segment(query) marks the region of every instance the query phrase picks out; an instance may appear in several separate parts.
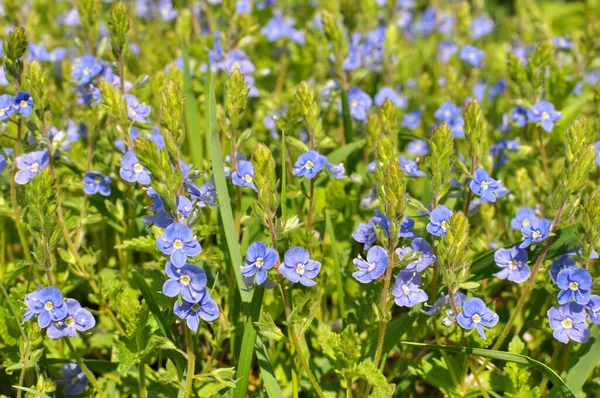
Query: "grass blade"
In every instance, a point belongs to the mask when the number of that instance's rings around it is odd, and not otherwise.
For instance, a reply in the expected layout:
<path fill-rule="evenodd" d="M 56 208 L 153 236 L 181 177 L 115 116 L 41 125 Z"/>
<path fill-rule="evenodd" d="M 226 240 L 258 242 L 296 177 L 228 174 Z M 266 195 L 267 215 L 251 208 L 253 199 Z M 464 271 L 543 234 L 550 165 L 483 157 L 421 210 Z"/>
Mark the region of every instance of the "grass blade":
<path fill-rule="evenodd" d="M 154 295 L 142 275 L 138 270 L 134 269 L 132 272 L 133 277 L 147 304 L 151 313 L 153 314 L 157 322 L 162 335 L 172 341 L 176 342 L 173 338 L 168 323 L 160 309 L 158 304 L 155 299 Z"/>
<path fill-rule="evenodd" d="M 345 311 L 345 301 L 344 286 L 343 282 L 341 269 L 340 262 L 337 250 L 337 245 L 333 226 L 330 215 L 329 210 L 325 210 L 326 224 L 326 229 L 330 237 L 331 241 L 331 248 L 332 256 L 334 264 L 336 281 L 340 313 L 340 318 L 343 318 Z"/>
<path fill-rule="evenodd" d="M 366 143 L 366 139 L 363 138 L 356 141 L 340 147 L 330 153 L 327 157 L 329 161 L 334 164 L 337 164 L 345 160 L 353 153 L 357 150 L 363 147 Z"/>
<path fill-rule="evenodd" d="M 185 110 L 186 134 L 193 165 L 198 169 L 202 168 L 202 164 L 204 159 L 204 144 L 202 138 L 202 132 L 200 128 L 201 124 L 201 119 L 192 86 L 192 81 L 189 64 L 189 57 L 187 43 L 183 43 L 183 82 L 185 97 L 186 95 Z"/>
<path fill-rule="evenodd" d="M 275 378 L 266 346 L 259 336 L 256 340 L 256 344 L 255 346 L 257 357 L 258 362 L 261 369 L 261 374 L 264 386 L 268 396 L 271 398 L 278 398 L 283 396 L 280 386 Z"/>
<path fill-rule="evenodd" d="M 574 394 L 556 372 L 544 364 L 525 355 L 515 354 L 503 351 L 498 351 L 485 349 L 456 346 L 449 346 L 410 342 L 401 341 L 400 344 L 413 346 L 456 353 L 462 353 L 494 359 L 502 361 L 512 362 L 529 366 L 536 369 L 545 375 L 553 384 L 560 393 L 561 397 L 575 398 Z"/>
<path fill-rule="evenodd" d="M 18 386 L 14 385 L 13 388 L 21 390 L 38 397 L 45 398 L 51 398 L 51 397 L 45 394 L 38 391 L 34 390 L 30 388 Z"/>

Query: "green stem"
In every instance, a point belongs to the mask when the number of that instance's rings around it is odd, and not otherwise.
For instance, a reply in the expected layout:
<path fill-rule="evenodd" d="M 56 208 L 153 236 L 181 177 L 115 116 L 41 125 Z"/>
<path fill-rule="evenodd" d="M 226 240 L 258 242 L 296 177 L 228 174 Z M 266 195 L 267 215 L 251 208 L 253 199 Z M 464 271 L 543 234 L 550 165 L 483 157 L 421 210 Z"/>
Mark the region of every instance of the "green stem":
<path fill-rule="evenodd" d="M 376 352 L 374 362 L 374 367 L 378 368 L 381 359 L 386 326 L 387 326 L 388 318 L 386 311 L 389 293 L 389 288 L 393 270 L 394 248 L 393 240 L 391 238 L 388 247 L 388 264 L 384 280 L 383 288 L 381 293 L 380 306 L 379 333 Z"/>
<path fill-rule="evenodd" d="M 27 262 L 31 262 L 32 260 L 28 242 L 24 232 L 18 205 L 17 191 L 17 187 L 15 179 L 16 171 L 16 167 L 14 167 L 10 188 L 11 198 L 11 203 L 13 207 L 16 228 L 18 233 L 22 248 L 24 257 Z M 19 117 L 18 122 L 16 146 L 15 156 L 17 157 L 21 155 L 22 151 L 22 145 L 21 141 L 22 137 L 22 118 Z"/>
<path fill-rule="evenodd" d="M 98 394 L 99 398 L 105 398 L 105 395 L 93 373 L 89 369 L 85 364 L 82 359 L 76 351 L 68 337 L 63 339 L 66 343 L 75 359 L 78 364 L 87 377 L 90 382 Z"/>
<path fill-rule="evenodd" d="M 147 398 L 146 383 L 146 377 L 145 364 L 143 360 L 138 364 L 139 379 L 138 377 L 139 387 L 139 398 Z M 136 340 L 138 352 L 145 348 L 141 346 L 140 338 L 139 333 L 137 333 Z"/>
<path fill-rule="evenodd" d="M 560 352 L 562 351 L 561 349 L 563 345 L 557 343 L 557 347 L 554 351 L 553 355 L 551 359 L 550 367 L 554 370 Z M 544 397 L 547 387 L 548 382 L 548 378 L 544 375 L 543 379 L 540 385 L 540 392 L 539 396 Z"/>
<path fill-rule="evenodd" d="M 308 206 L 307 229 L 307 241 L 308 251 L 311 252 L 312 248 L 313 235 L 312 226 L 313 222 L 314 204 L 314 196 L 315 182 L 315 178 L 310 180 L 310 184 L 309 201 Z"/>
<path fill-rule="evenodd" d="M 188 362 L 187 371 L 185 393 L 184 398 L 188 398 L 192 396 L 193 392 L 193 386 L 195 367 L 195 354 L 193 340 L 191 330 L 186 326 L 184 326 L 185 330 L 185 335 L 187 350 L 187 358 Z"/>

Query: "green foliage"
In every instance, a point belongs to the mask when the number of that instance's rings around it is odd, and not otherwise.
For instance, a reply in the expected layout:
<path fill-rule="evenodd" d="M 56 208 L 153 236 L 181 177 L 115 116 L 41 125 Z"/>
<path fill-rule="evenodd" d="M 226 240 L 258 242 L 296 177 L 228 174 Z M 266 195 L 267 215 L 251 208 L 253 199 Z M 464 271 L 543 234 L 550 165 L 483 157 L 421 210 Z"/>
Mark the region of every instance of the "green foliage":
<path fill-rule="evenodd" d="M 430 155 L 427 160 L 427 168 L 432 179 L 432 191 L 434 200 L 439 199 L 445 192 L 448 188 L 447 178 L 452 166 L 451 160 L 453 149 L 453 139 L 448 125 L 443 123 L 434 130 L 429 141 L 430 149 Z"/>
<path fill-rule="evenodd" d="M 127 7 L 120 1 L 112 7 L 108 19 L 108 28 L 111 36 L 110 38 L 113 55 L 116 59 L 121 59 L 122 54 L 127 41 L 127 34 L 130 28 L 130 23 L 128 15 Z"/>

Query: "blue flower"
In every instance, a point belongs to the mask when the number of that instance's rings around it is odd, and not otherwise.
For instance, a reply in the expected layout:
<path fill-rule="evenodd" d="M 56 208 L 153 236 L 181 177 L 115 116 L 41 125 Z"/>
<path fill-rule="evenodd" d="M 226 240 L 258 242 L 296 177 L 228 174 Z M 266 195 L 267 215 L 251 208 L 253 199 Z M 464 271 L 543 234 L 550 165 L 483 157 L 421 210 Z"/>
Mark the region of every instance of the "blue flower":
<path fill-rule="evenodd" d="M 470 188 L 473 192 L 481 197 L 482 202 L 496 202 L 496 196 L 494 195 L 500 188 L 499 182 L 490 177 L 486 171 L 481 168 L 475 170 L 473 178 L 470 183 Z"/>
<path fill-rule="evenodd" d="M 296 246 L 289 249 L 284 256 L 284 262 L 279 269 L 283 276 L 294 283 L 300 282 L 303 286 L 313 286 L 317 283 L 313 280 L 319 272 L 321 268 L 321 263 L 310 259 L 310 256 L 307 250 L 298 246 Z"/>
<path fill-rule="evenodd" d="M 274 42 L 282 38 L 288 38 L 298 44 L 303 45 L 305 44 L 304 32 L 294 29 L 295 21 L 294 19 L 288 17 L 284 17 L 280 11 L 275 11 L 272 17 L 263 28 L 262 32 L 269 42 Z"/>
<path fill-rule="evenodd" d="M 512 110 L 511 115 L 512 119 L 516 122 L 519 127 L 525 127 L 528 121 L 528 111 L 526 108 L 520 107 L 516 107 Z"/>
<path fill-rule="evenodd" d="M 218 206 L 217 202 L 216 204 L 217 198 L 216 189 L 213 183 L 211 182 L 206 183 L 199 187 L 187 181 L 186 186 L 192 198 L 196 200 L 196 205 L 200 207 L 213 206 Z"/>
<path fill-rule="evenodd" d="M 574 43 L 566 37 L 562 37 L 558 36 L 559 37 L 553 37 L 553 43 L 556 49 L 557 48 L 563 50 L 570 50 L 574 48 Z"/>
<path fill-rule="evenodd" d="M 208 322 L 212 321 L 218 318 L 220 313 L 217 303 L 210 296 L 207 290 L 204 288 L 198 302 L 193 303 L 185 301 L 185 300 L 180 304 L 179 300 L 175 301 L 174 308 L 174 312 L 176 316 L 183 320 L 186 320 L 187 325 L 192 331 L 196 332 L 198 328 L 201 319 Z"/>
<path fill-rule="evenodd" d="M 124 99 L 127 105 L 127 115 L 130 120 L 136 121 L 140 123 L 147 123 L 146 118 L 150 115 L 151 111 L 151 107 L 145 104 L 140 104 L 138 99 L 134 96 L 129 94 L 125 94 Z"/>
<path fill-rule="evenodd" d="M 450 307 L 451 304 L 449 295 L 447 294 L 441 297 L 434 302 L 433 306 L 431 306 L 430 310 L 424 311 L 426 310 L 421 310 L 421 312 L 429 316 L 436 314 L 442 307 Z M 466 299 L 466 295 L 461 292 L 456 292 L 454 295 L 454 304 L 459 308 Z M 452 308 L 448 308 L 447 312 L 452 312 Z M 452 313 L 453 317 L 456 316 Z"/>
<path fill-rule="evenodd" d="M 65 302 L 67 309 L 67 314 L 65 318 L 59 321 L 51 323 L 47 330 L 47 335 L 52 339 L 56 340 L 64 337 L 68 337 L 72 338 L 76 337 L 77 331 L 82 332 L 86 331 L 95 326 L 96 322 L 92 314 L 87 310 L 81 307 L 80 303 L 76 299 L 67 298 Z"/>
<path fill-rule="evenodd" d="M 162 20 L 166 22 L 171 21 L 176 18 L 179 14 L 177 10 L 173 8 L 172 0 L 159 0 L 158 9 L 159 14 Z"/>
<path fill-rule="evenodd" d="M 458 315 L 457 320 L 461 327 L 468 330 L 475 328 L 479 334 L 484 340 L 486 339 L 484 327 L 493 327 L 498 323 L 499 319 L 498 315 L 487 307 L 481 299 L 472 297 L 466 300 L 463 305 L 462 310 Z"/>
<path fill-rule="evenodd" d="M 522 226 L 529 226 L 533 219 L 537 218 L 533 209 L 525 207 L 520 207 L 515 216 L 511 220 L 510 224 L 513 229 L 521 231 Z"/>
<path fill-rule="evenodd" d="M 326 161 L 325 167 L 329 174 L 334 178 L 338 179 L 342 179 L 347 177 L 345 174 L 345 167 L 343 163 L 335 164 L 330 163 L 329 161 Z"/>
<path fill-rule="evenodd" d="M 561 112 L 556 111 L 553 104 L 547 101 L 539 101 L 538 103 L 534 104 L 532 108 L 527 110 L 527 118 L 529 122 L 536 123 L 540 122 L 543 130 L 547 132 L 551 132 L 553 128 L 554 122 L 558 121 L 562 116 Z"/>
<path fill-rule="evenodd" d="M 10 148 L 0 148 L 0 159 L 0 173 L 4 172 L 8 165 L 7 160 L 7 156 L 10 156 L 13 152 L 14 151 Z"/>
<path fill-rule="evenodd" d="M 254 183 L 254 165 L 249 161 L 241 160 L 237 162 L 237 168 L 232 174 L 232 183 L 237 186 L 245 187 L 249 187 L 256 191 L 258 190 Z"/>
<path fill-rule="evenodd" d="M 370 220 L 367 224 L 361 223 L 358 225 L 355 231 L 352 236 L 358 242 L 363 244 L 363 250 L 368 250 L 376 240 L 377 236 L 373 223 Z"/>
<path fill-rule="evenodd" d="M 585 306 L 586 310 L 587 309 L 590 321 L 596 324 L 600 324 L 600 296 L 596 295 L 591 295 L 588 302 Z"/>
<path fill-rule="evenodd" d="M 89 381 L 87 377 L 78 364 L 74 363 L 69 363 L 62 366 L 62 379 L 54 381 L 57 385 L 67 386 L 63 389 L 63 393 L 69 395 L 77 395 L 82 393 L 87 385 Z"/>
<path fill-rule="evenodd" d="M 498 159 L 498 165 L 503 166 L 510 160 L 506 153 L 507 151 L 514 152 L 518 150 L 520 144 L 518 140 L 510 140 L 502 139 L 495 144 L 490 147 L 490 152 L 494 157 Z"/>
<path fill-rule="evenodd" d="M 421 272 L 427 268 L 431 264 L 435 263 L 437 259 L 430 244 L 424 239 L 419 237 L 412 240 L 410 247 L 404 247 L 396 249 L 396 254 L 401 261 L 408 256 L 411 261 L 407 265 L 405 269 L 408 271 Z M 415 257 L 409 256 L 411 253 L 415 255 Z"/>
<path fill-rule="evenodd" d="M 407 144 L 406 149 L 407 153 L 412 156 L 426 156 L 429 152 L 429 146 L 427 141 L 420 139 L 416 139 L 411 141 Z"/>
<path fill-rule="evenodd" d="M 175 297 L 180 294 L 183 300 L 192 303 L 198 302 L 204 296 L 204 289 L 207 283 L 207 278 L 205 272 L 200 268 L 194 265 L 187 263 L 180 267 L 173 265 L 171 261 L 167 261 L 165 268 L 166 275 L 170 278 L 163 284 L 163 294 L 168 297 Z"/>
<path fill-rule="evenodd" d="M 466 45 L 461 48 L 460 54 L 460 59 L 466 62 L 475 67 L 483 67 L 482 62 L 485 56 L 485 52 L 484 52 L 476 47 L 471 45 Z"/>
<path fill-rule="evenodd" d="M 449 220 L 453 213 L 448 207 L 441 205 L 432 211 L 430 215 L 430 221 L 427 225 L 426 228 L 428 232 L 436 236 L 445 236 L 447 232 L 447 228 L 449 227 Z"/>
<path fill-rule="evenodd" d="M 436 10 L 432 7 L 428 7 L 422 14 L 417 22 L 415 27 L 417 31 L 422 35 L 420 36 L 426 37 L 433 32 L 436 24 Z"/>
<path fill-rule="evenodd" d="M 464 119 L 462 115 L 458 115 L 454 120 L 450 122 L 449 126 L 451 130 L 451 132 L 454 138 L 461 138 L 465 136 L 464 129 Z"/>
<path fill-rule="evenodd" d="M 180 223 L 173 223 L 166 228 L 163 234 L 156 239 L 156 244 L 159 250 L 165 254 L 170 256 L 171 261 L 175 267 L 182 267 L 186 262 L 188 257 L 193 257 L 197 255 L 202 251 L 201 246 L 193 234 L 192 230 L 185 225 Z"/>
<path fill-rule="evenodd" d="M 420 110 L 415 110 L 404 115 L 403 119 L 401 123 L 401 126 L 408 128 L 412 130 L 416 129 L 419 125 L 420 124 L 422 111 Z"/>
<path fill-rule="evenodd" d="M 477 40 L 491 33 L 494 29 L 494 22 L 486 15 L 481 15 L 481 16 L 474 18 L 470 26 L 471 33 L 474 40 Z"/>
<path fill-rule="evenodd" d="M 522 224 L 521 229 L 522 236 L 524 240 L 519 246 L 521 249 L 529 247 L 533 243 L 539 242 L 545 240 L 548 236 L 548 235 L 552 226 L 551 220 L 534 218 L 527 226 Z"/>
<path fill-rule="evenodd" d="M 84 191 L 86 194 L 91 195 L 99 193 L 103 196 L 110 196 L 111 192 L 111 188 L 110 185 L 112 181 L 112 177 L 102 175 L 102 174 L 95 172 L 87 172 L 83 179 L 84 185 L 85 183 Z"/>
<path fill-rule="evenodd" d="M 251 0 L 236 0 L 236 13 L 239 15 L 250 14 L 252 11 L 252 5 L 250 1 Z"/>
<path fill-rule="evenodd" d="M 516 246 L 509 249 L 501 248 L 494 253 L 494 260 L 497 266 L 501 267 L 503 269 L 493 275 L 501 279 L 506 279 L 513 282 L 520 283 L 528 279 L 531 273 L 530 268 L 526 263 L 528 259 L 527 251 Z"/>
<path fill-rule="evenodd" d="M 16 96 L 14 97 L 13 102 L 13 109 L 19 114 L 24 117 L 29 117 L 31 113 L 33 106 L 33 99 L 28 92 L 18 92 Z"/>
<path fill-rule="evenodd" d="M 368 252 L 366 261 L 360 257 L 353 260 L 353 264 L 358 268 L 358 271 L 352 273 L 352 276 L 361 283 L 368 283 L 381 277 L 385 272 L 388 266 L 388 254 L 381 246 L 373 246 Z"/>
<path fill-rule="evenodd" d="M 382 106 L 386 99 L 390 99 L 394 105 L 399 108 L 404 108 L 407 106 L 408 102 L 406 98 L 398 93 L 396 90 L 388 86 L 383 86 L 375 96 L 374 101 L 377 106 Z"/>
<path fill-rule="evenodd" d="M 565 344 L 571 340 L 582 343 L 586 343 L 589 338 L 589 326 L 586 321 L 586 313 L 583 306 L 575 303 L 569 303 L 558 307 L 552 307 L 547 311 L 550 327 L 554 330 L 553 335 L 555 339 Z"/>
<path fill-rule="evenodd" d="M 442 103 L 439 108 L 435 111 L 434 116 L 438 121 L 444 122 L 450 125 L 454 119 L 460 115 L 460 109 L 454 103 L 450 102 Z"/>
<path fill-rule="evenodd" d="M 600 139 L 599 141 L 596 141 L 595 145 L 596 153 L 595 160 L 596 158 L 596 163 L 599 167 L 600 165 Z M 0 112 L 1 114 L 1 110 L 0 108 Z"/>
<path fill-rule="evenodd" d="M 372 100 L 370 96 L 357 87 L 353 87 L 349 89 L 348 94 L 349 108 L 351 116 L 356 119 L 361 121 L 366 119 L 368 110 L 372 105 Z"/>
<path fill-rule="evenodd" d="M 147 168 L 140 164 L 137 157 L 133 151 L 130 150 L 126 152 L 121 161 L 120 175 L 125 181 L 132 182 L 138 182 L 143 185 L 147 185 L 151 183 L 150 176 L 151 172 Z"/>
<path fill-rule="evenodd" d="M 264 242 L 257 241 L 250 245 L 246 253 L 246 261 L 245 265 L 241 266 L 241 272 L 244 277 L 249 278 L 256 276 L 256 285 L 262 285 L 267 280 L 268 272 L 275 265 L 279 258 L 277 251 L 268 247 Z"/>
<path fill-rule="evenodd" d="M 71 77 L 76 80 L 78 85 L 83 85 L 91 83 L 92 79 L 97 76 L 101 74 L 103 70 L 103 66 L 98 62 L 94 56 L 90 55 L 87 55 L 80 58 L 76 59 L 72 66 Z"/>
<path fill-rule="evenodd" d="M 16 110 L 14 106 L 13 107 L 13 102 L 12 98 L 10 94 L 3 94 L 5 95 L 0 95 L 0 121 L 3 121 L 7 119 L 13 114 L 14 114 Z"/>
<path fill-rule="evenodd" d="M 400 230 L 398 234 L 399 237 L 406 238 L 412 238 L 419 237 L 419 234 L 413 231 L 413 229 L 415 224 L 414 220 L 410 217 L 403 217 L 403 218 L 400 225 Z"/>
<path fill-rule="evenodd" d="M 400 158 L 399 162 L 401 166 L 402 171 L 408 176 L 415 177 L 421 177 L 426 175 L 425 172 L 418 170 L 418 166 L 416 162 L 412 160 L 408 159 L 403 156 L 400 156 Z"/>
<path fill-rule="evenodd" d="M 454 42 L 442 40 L 438 45 L 437 60 L 445 64 L 449 62 L 452 57 L 458 52 L 458 46 Z"/>
<path fill-rule="evenodd" d="M 38 323 L 41 328 L 45 328 L 49 326 L 52 321 L 61 321 L 67 316 L 68 310 L 67 306 L 63 301 L 63 297 L 58 288 L 51 286 L 44 288 L 39 286 L 37 291 L 27 294 L 25 298 L 25 303 L 27 307 L 28 311 L 25 313 L 22 321 L 24 322 L 30 319 L 36 314 L 38 314 Z"/>
<path fill-rule="evenodd" d="M 561 290 L 558 295 L 558 300 L 559 304 L 566 304 L 572 301 L 576 302 L 578 304 L 584 305 L 588 303 L 590 296 L 590 291 L 592 283 L 592 279 L 590 273 L 586 269 L 580 268 L 566 268 L 559 272 L 556 278 L 557 285 Z"/>
<path fill-rule="evenodd" d="M 33 152 L 16 157 L 16 163 L 19 170 L 15 176 L 16 183 L 23 185 L 30 181 L 34 177 L 40 173 L 49 163 L 49 159 L 48 152 L 45 150 Z"/>
<path fill-rule="evenodd" d="M 427 301 L 428 297 L 427 293 L 420 288 L 421 278 L 419 274 L 413 271 L 403 270 L 397 276 L 395 284 L 392 290 L 392 294 L 395 298 L 395 302 L 398 306 L 405 307 L 411 307 L 419 303 Z"/>
<path fill-rule="evenodd" d="M 255 71 L 255 66 L 244 52 L 238 49 L 233 49 L 227 53 L 222 62 L 225 70 L 227 70 L 231 74 L 235 69 L 239 69 L 242 74 L 246 76 L 251 74 Z"/>
<path fill-rule="evenodd" d="M 553 261 L 549 272 L 552 279 L 554 283 L 557 283 L 557 278 L 559 273 L 565 269 L 574 269 L 579 268 L 577 264 L 568 254 L 564 254 L 560 256 L 560 257 Z"/>
<path fill-rule="evenodd" d="M 294 166 L 292 173 L 296 176 L 303 176 L 308 179 L 312 179 L 320 171 L 321 171 L 327 162 L 327 159 L 314 150 L 311 150 L 304 153 L 299 157 Z"/>

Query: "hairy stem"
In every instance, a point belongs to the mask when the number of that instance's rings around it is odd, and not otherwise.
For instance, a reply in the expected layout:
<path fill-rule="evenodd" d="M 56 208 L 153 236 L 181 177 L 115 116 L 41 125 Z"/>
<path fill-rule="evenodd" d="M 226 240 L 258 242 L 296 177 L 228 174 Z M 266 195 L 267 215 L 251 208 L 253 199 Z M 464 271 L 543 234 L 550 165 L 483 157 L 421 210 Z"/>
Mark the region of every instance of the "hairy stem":
<path fill-rule="evenodd" d="M 66 343 L 79 366 L 85 374 L 97 393 L 100 398 L 105 398 L 105 395 L 93 373 L 89 369 L 85 364 L 82 359 L 76 351 L 73 346 L 68 337 L 63 339 Z"/>
<path fill-rule="evenodd" d="M 312 248 L 313 235 L 312 226 L 313 222 L 314 204 L 314 196 L 315 180 L 314 178 L 310 180 L 310 184 L 309 201 L 308 205 L 307 228 L 307 241 L 308 251 L 311 252 Z"/>
<path fill-rule="evenodd" d="M 379 322 L 379 332 L 376 352 L 374 362 L 374 367 L 378 369 L 381 358 L 386 326 L 387 326 L 388 318 L 386 311 L 389 294 L 389 288 L 391 280 L 393 268 L 394 248 L 393 239 L 389 239 L 388 248 L 388 263 L 384 279 L 384 282 L 380 298 L 380 310 L 381 312 Z"/>
<path fill-rule="evenodd" d="M 15 166 L 11 180 L 10 190 L 11 196 L 11 202 L 14 212 L 15 224 L 23 252 L 23 256 L 27 262 L 31 262 L 32 260 L 30 252 L 29 244 L 25 235 L 18 205 L 17 188 L 15 177 L 17 171 Z M 16 157 L 20 156 L 22 152 L 22 118 L 19 117 L 18 121 L 17 136 L 15 154 Z"/>
<path fill-rule="evenodd" d="M 187 350 L 187 358 L 188 362 L 187 371 L 185 393 L 185 398 L 191 397 L 193 393 L 193 386 L 195 367 L 195 354 L 193 340 L 191 330 L 186 326 L 184 326 L 185 330 L 185 335 Z"/>

